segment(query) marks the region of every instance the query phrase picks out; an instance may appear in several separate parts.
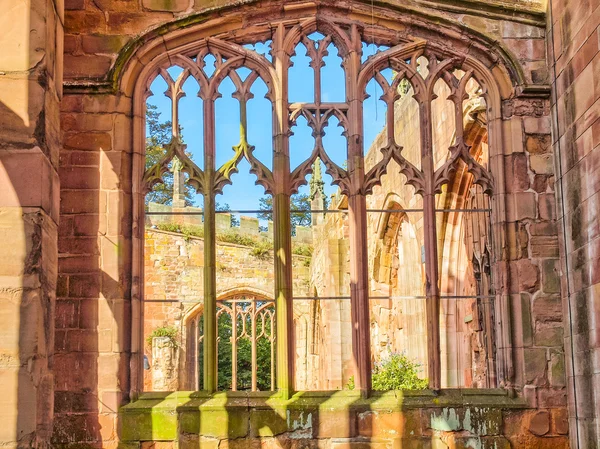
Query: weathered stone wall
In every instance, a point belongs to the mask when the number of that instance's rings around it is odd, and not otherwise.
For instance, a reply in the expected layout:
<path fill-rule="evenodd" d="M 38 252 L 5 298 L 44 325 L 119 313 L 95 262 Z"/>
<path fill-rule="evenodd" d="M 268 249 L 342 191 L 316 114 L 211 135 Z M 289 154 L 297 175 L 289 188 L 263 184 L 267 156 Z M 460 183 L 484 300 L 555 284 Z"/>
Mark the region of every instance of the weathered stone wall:
<path fill-rule="evenodd" d="M 56 329 L 58 336 L 55 351 L 55 445 L 59 446 L 73 443 L 115 445 L 117 440 L 117 409 L 130 398 L 130 356 L 132 337 L 131 289 L 132 275 L 131 137 L 132 133 L 131 100 L 121 95 L 70 95 L 64 96 L 61 106 L 61 125 L 64 144 L 60 154 L 61 170 L 61 191 L 59 241 L 59 287 L 57 292 Z"/>
<path fill-rule="evenodd" d="M 547 49 L 553 88 L 553 131 L 552 140 L 559 198 L 557 222 L 560 226 L 563 311 L 565 335 L 564 343 L 568 361 L 567 372 L 570 396 L 569 408 L 571 448 L 600 448 L 600 373 L 598 331 L 600 312 L 597 290 L 600 282 L 598 264 L 600 257 L 598 242 L 598 212 L 600 197 L 598 188 L 600 151 L 600 4 L 596 1 L 580 1 L 550 0 L 548 14 Z M 551 145 L 544 139 L 544 148 Z"/>
<path fill-rule="evenodd" d="M 61 152 L 61 208 L 59 281 L 56 328 L 62 343 L 56 345 L 56 366 L 55 443 L 64 444 L 116 445 L 117 407 L 129 399 L 130 381 L 136 377 L 139 363 L 130 363 L 131 351 L 137 337 L 131 335 L 131 323 L 137 316 L 140 279 L 132 278 L 131 266 L 136 262 L 132 232 L 140 234 L 131 206 L 132 190 L 133 129 L 132 100 L 126 94 L 113 89 L 112 76 L 118 77 L 124 61 L 136 48 L 134 41 L 146 31 L 196 12 L 231 2 L 171 2 L 100 0 L 65 0 L 65 75 L 67 91 L 61 105 L 64 146 Z M 451 21 L 453 34 L 467 33 L 465 26 L 486 34 L 492 41 L 502 43 L 516 61 L 523 85 L 514 88 L 515 95 L 524 90 L 528 96 L 542 90 L 542 99 L 513 95 L 503 104 L 503 126 L 508 147 L 518 149 L 527 143 L 529 151 L 499 156 L 493 161 L 503 167 L 510 196 L 504 197 L 508 219 L 508 233 L 503 248 L 511 262 L 500 263 L 500 277 L 510 290 L 510 305 L 515 327 L 509 338 L 515 347 L 514 384 L 530 399 L 530 406 L 544 409 L 534 423 L 542 422 L 540 433 L 554 434 L 564 403 L 564 378 L 561 381 L 562 345 L 556 342 L 556 331 L 546 332 L 546 324 L 560 321 L 559 298 L 556 289 L 556 230 L 553 221 L 553 197 L 546 141 L 549 132 L 548 107 L 542 86 L 549 80 L 544 51 L 543 4 L 525 1 L 510 4 L 510 15 L 500 2 L 457 5 L 441 4 L 438 10 L 431 9 L 432 2 L 389 3 L 412 8 L 419 14 L 432 14 Z M 285 13 L 280 1 L 236 6 L 228 11 L 233 15 L 220 19 L 221 29 L 243 27 L 247 17 L 262 13 L 274 18 Z M 353 8 L 371 9 L 370 3 L 335 2 L 351 13 Z M 199 15 L 172 26 L 173 30 L 202 19 Z M 518 425 L 529 426 L 529 417 Z M 502 86 L 508 92 L 515 86 Z M 116 63 L 119 52 L 124 56 Z M 538 89 L 527 89 L 529 83 Z"/>
<path fill-rule="evenodd" d="M 121 414 L 124 428 L 122 436 L 124 443 L 145 446 L 157 445 L 155 440 L 160 439 L 160 445 L 169 449 L 179 447 L 257 447 L 269 449 L 283 448 L 376 449 L 414 448 L 423 449 L 446 448 L 486 448 L 493 449 L 530 448 L 567 449 L 566 420 L 545 420 L 519 400 L 509 397 L 505 391 L 489 390 L 478 396 L 471 396 L 467 390 L 446 390 L 435 396 L 426 395 L 389 392 L 363 400 L 357 392 L 316 392 L 312 394 L 298 393 L 288 400 L 274 395 L 259 395 L 241 392 L 223 394 L 217 398 L 207 397 L 201 393 L 185 392 L 155 395 L 124 407 Z M 160 409 L 151 410 L 155 403 L 160 403 Z"/>
<path fill-rule="evenodd" d="M 31 0 L 16 2 L 3 2 L 0 15 L 0 141 L 0 411 L 0 445 L 9 448 L 48 447 L 52 431 L 54 399 L 54 318 L 57 271 L 57 226 L 59 219 L 59 191 L 58 164 L 60 147 L 59 106 L 62 95 L 62 42 L 64 19 L 63 2 L 51 0 Z"/>
<path fill-rule="evenodd" d="M 186 352 L 186 326 L 189 319 L 202 312 L 202 305 L 204 297 L 203 281 L 204 277 L 204 242 L 202 238 L 148 228 L 145 237 L 144 335 L 145 339 L 157 328 L 165 326 L 174 326 L 178 331 L 178 340 L 181 351 Z M 241 293 L 255 293 L 270 298 L 274 297 L 274 279 L 272 251 L 265 255 L 253 255 L 251 247 L 217 241 L 217 297 L 222 298 L 230 294 Z M 310 257 L 294 255 L 292 262 L 294 269 L 294 291 L 303 296 L 308 295 Z M 146 391 L 154 391 L 152 384 L 152 370 L 144 372 L 144 386 Z M 151 366 L 153 365 L 152 349 L 145 340 L 145 353 Z M 190 368 L 184 365 L 186 359 L 180 356 L 178 363 L 181 374 Z"/>

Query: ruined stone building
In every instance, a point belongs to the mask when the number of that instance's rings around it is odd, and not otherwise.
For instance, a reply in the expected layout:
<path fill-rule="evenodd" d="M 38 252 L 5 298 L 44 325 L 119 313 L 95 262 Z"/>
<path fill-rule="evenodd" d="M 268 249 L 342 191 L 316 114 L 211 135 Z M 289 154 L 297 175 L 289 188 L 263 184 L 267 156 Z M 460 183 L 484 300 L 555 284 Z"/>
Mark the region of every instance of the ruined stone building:
<path fill-rule="evenodd" d="M 600 2 L 596 0 L 242 0 L 3 0 L 0 7 L 0 388 L 1 444 L 8 448 L 322 448 L 333 449 L 482 448 L 600 448 L 600 328 L 599 275 L 600 147 Z"/>

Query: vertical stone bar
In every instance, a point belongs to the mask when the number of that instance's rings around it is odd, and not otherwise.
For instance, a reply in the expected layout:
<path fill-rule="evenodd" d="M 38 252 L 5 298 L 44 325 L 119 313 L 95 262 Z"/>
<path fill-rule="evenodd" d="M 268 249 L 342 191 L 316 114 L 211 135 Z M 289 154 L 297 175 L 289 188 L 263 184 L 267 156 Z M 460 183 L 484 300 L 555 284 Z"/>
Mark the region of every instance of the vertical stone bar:
<path fill-rule="evenodd" d="M 251 376 L 251 387 L 252 391 L 257 391 L 257 336 L 256 321 L 257 317 L 256 308 L 256 299 L 251 304 L 251 367 L 252 371 Z"/>
<path fill-rule="evenodd" d="M 363 150 L 363 139 L 362 132 L 363 124 L 361 95 L 358 91 L 357 80 L 360 67 L 360 55 L 355 51 L 351 51 L 346 58 L 347 81 L 346 90 L 347 101 L 350 107 L 348 113 L 349 122 L 348 139 L 348 165 L 351 187 L 348 203 L 349 209 L 350 256 L 351 302 L 351 315 L 353 343 L 353 352 L 355 375 L 355 385 L 363 396 L 368 396 L 371 389 L 371 341 L 370 343 L 368 264 L 366 198 L 362 189 L 365 176 Z M 358 36 L 354 35 L 355 42 L 360 42 Z"/>
<path fill-rule="evenodd" d="M 231 315 L 231 324 L 232 328 L 231 335 L 231 347 L 232 373 L 231 386 L 232 391 L 237 391 L 237 358 L 238 354 L 237 343 L 237 306 L 238 302 L 234 300 L 231 307 L 232 310 Z"/>
<path fill-rule="evenodd" d="M 26 0 L 17 2 L 3 2 L 0 17 L 0 150 L 0 382 L 2 392 L 0 399 L 0 444 L 5 447 L 49 447 L 53 425 L 54 385 L 53 368 L 55 303 L 57 283 L 57 229 L 59 209 L 59 181 L 57 171 L 59 163 L 60 137 L 59 103 L 62 96 L 62 64 L 63 2 L 50 0 Z"/>
<path fill-rule="evenodd" d="M 276 365 L 276 387 L 286 397 L 290 396 L 294 387 L 295 346 L 293 332 L 293 310 L 291 249 L 290 180 L 290 174 L 288 128 L 288 101 L 287 103 L 289 58 L 283 47 L 285 32 L 284 26 L 280 25 L 275 33 L 272 46 L 273 60 L 277 75 L 281 84 L 281 89 L 276 92 L 273 117 L 274 151 L 273 169 L 274 181 L 273 204 L 273 214 L 275 226 L 274 233 L 275 306 L 276 310 L 275 329 Z"/>
<path fill-rule="evenodd" d="M 203 103 L 204 108 L 205 178 L 204 207 L 204 294 L 203 349 L 203 389 L 209 392 L 217 391 L 217 332 L 216 309 L 216 251 L 215 244 L 216 240 L 215 205 L 215 198 L 213 188 L 215 176 L 215 153 L 214 100 L 206 98 Z"/>
<path fill-rule="evenodd" d="M 371 359 L 370 355 L 369 300 L 368 275 L 367 269 L 368 265 L 366 243 L 367 239 L 366 198 L 361 194 L 354 194 L 349 198 L 350 266 L 351 288 L 351 312 L 353 343 L 353 351 L 355 362 L 355 386 L 365 397 L 369 394 L 371 387 Z"/>
<path fill-rule="evenodd" d="M 276 359 L 277 387 L 287 398 L 294 388 L 294 362 L 295 356 L 293 330 L 293 316 L 291 258 L 290 200 L 289 196 L 284 193 L 276 193 L 274 200 L 274 221 L 276 225 L 274 233 L 275 268 L 276 318 Z"/>
<path fill-rule="evenodd" d="M 439 270 L 438 261 L 434 181 L 434 164 L 432 142 L 431 101 L 428 97 L 420 101 L 422 165 L 422 169 L 425 175 L 425 191 L 423 197 L 426 282 L 427 343 L 429 363 L 428 367 L 429 387 L 435 390 L 441 389 L 440 332 L 439 324 L 440 302 L 438 276 Z"/>

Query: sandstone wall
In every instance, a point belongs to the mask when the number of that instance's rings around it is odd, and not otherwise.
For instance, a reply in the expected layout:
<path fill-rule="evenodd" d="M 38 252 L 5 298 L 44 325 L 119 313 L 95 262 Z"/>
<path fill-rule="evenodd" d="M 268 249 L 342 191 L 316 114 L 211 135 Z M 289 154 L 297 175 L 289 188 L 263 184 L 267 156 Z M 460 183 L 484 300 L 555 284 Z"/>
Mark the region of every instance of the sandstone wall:
<path fill-rule="evenodd" d="M 0 419 L 0 445 L 9 448 L 48 447 L 51 438 L 54 401 L 54 319 L 57 272 L 57 227 L 59 219 L 59 184 L 58 173 L 60 142 L 59 105 L 62 95 L 64 7 L 62 1 L 46 0 L 32 0 L 17 2 L 3 2 L 0 15 L 0 152 Z"/>
<path fill-rule="evenodd" d="M 132 277 L 131 266 L 138 262 L 134 236 L 141 234 L 131 205 L 132 191 L 133 128 L 132 100 L 127 93 L 114 89 L 110 71 L 118 78 L 125 56 L 116 63 L 119 52 L 128 56 L 136 50 L 135 40 L 146 31 L 184 17 L 173 29 L 201 20 L 202 16 L 187 19 L 188 15 L 226 2 L 172 2 L 104 0 L 65 0 L 65 69 L 66 93 L 61 104 L 61 126 L 64 145 L 60 153 L 61 169 L 61 220 L 59 234 L 60 255 L 56 329 L 62 336 L 55 353 L 56 379 L 56 445 L 83 444 L 113 446 L 117 441 L 117 407 L 129 400 L 131 380 L 136 378 L 139 362 L 131 363 L 131 350 L 139 336 L 131 335 L 132 319 L 138 316 L 140 279 Z M 469 2 L 459 6 L 442 5 L 434 12 L 423 2 L 412 1 L 409 5 L 419 12 L 436 14 L 454 22 L 452 32 L 459 36 L 468 26 L 505 45 L 517 62 L 524 85 L 503 87 L 508 91 L 514 90 L 503 106 L 503 124 L 509 148 L 522 148 L 526 141 L 530 151 L 497 156 L 496 164 L 505 169 L 510 196 L 506 200 L 509 231 L 503 249 L 507 255 L 500 268 L 511 277 L 503 277 L 516 324 L 511 337 L 515 344 L 514 384 L 523 387 L 532 408 L 542 407 L 542 433 L 553 435 L 560 431 L 560 408 L 565 404 L 561 345 L 544 339 L 544 323 L 561 319 L 555 305 L 560 301 L 555 290 L 556 232 L 552 217 L 554 200 L 549 182 L 552 170 L 548 160 L 549 107 L 542 87 L 548 80 L 544 49 L 543 13 L 539 3 L 525 1 L 510 5 L 510 13 L 494 4 L 476 4 L 486 10 L 482 13 Z M 225 28 L 239 28 L 258 13 L 275 18 L 285 13 L 279 2 L 263 2 L 246 6 L 238 4 L 229 11 L 234 15 L 217 19 Z M 149 35 L 157 39 L 168 27 Z M 537 89 L 526 89 L 531 82 Z M 351 6 L 345 2 L 335 2 L 342 6 Z M 370 10 L 370 3 L 360 7 Z M 534 97 L 541 90 L 541 98 Z"/>
<path fill-rule="evenodd" d="M 547 40 L 548 59 L 552 75 L 553 95 L 553 132 L 552 139 L 559 197 L 557 221 L 560 226 L 563 311 L 565 335 L 564 343 L 568 361 L 567 372 L 570 396 L 569 408 L 571 448 L 600 448 L 600 373 L 598 332 L 600 309 L 597 293 L 599 282 L 598 210 L 600 203 L 600 195 L 598 189 L 600 149 L 600 3 L 595 0 L 575 2 L 560 0 L 549 1 Z"/>
<path fill-rule="evenodd" d="M 185 366 L 187 346 L 186 335 L 188 320 L 201 313 L 204 294 L 203 284 L 204 250 L 204 239 L 196 237 L 186 237 L 181 234 L 151 229 L 146 229 L 145 247 L 144 330 L 145 339 L 157 328 L 165 326 L 174 326 L 178 331 L 178 338 L 181 354 L 178 355 L 180 375 L 191 368 Z M 231 294 L 256 294 L 272 298 L 274 294 L 274 277 L 272 252 L 265 256 L 253 255 L 251 247 L 221 242 L 217 242 L 217 297 L 221 298 Z M 294 291 L 303 296 L 308 295 L 310 257 L 294 255 L 292 261 L 294 269 Z M 152 391 L 152 371 L 146 371 L 144 377 L 144 386 L 146 391 Z M 145 340 L 145 354 L 152 366 L 152 349 Z M 173 302 L 158 302 L 167 300 Z"/>

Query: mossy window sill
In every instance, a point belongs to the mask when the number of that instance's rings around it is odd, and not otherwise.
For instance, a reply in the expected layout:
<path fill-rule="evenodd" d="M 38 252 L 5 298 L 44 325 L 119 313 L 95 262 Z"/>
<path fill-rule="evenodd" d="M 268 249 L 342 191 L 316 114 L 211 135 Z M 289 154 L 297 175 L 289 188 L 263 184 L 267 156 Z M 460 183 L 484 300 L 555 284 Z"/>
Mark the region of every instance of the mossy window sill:
<path fill-rule="evenodd" d="M 359 391 L 298 392 L 288 399 L 277 393 L 265 392 L 221 392 L 210 394 L 203 392 L 150 392 L 142 394 L 137 400 L 120 409 L 120 429 L 122 441 L 178 440 L 183 435 L 196 435 L 219 439 L 271 437 L 298 432 L 310 438 L 345 438 L 360 435 L 361 423 L 381 420 L 378 429 L 384 434 L 392 435 L 405 423 L 428 421 L 433 426 L 440 422 L 441 430 L 445 430 L 449 423 L 455 423 L 458 430 L 466 423 L 484 422 L 482 429 L 501 429 L 503 411 L 529 408 L 523 399 L 511 397 L 508 391 L 499 389 L 479 390 L 453 389 L 436 393 L 430 390 L 374 392 L 370 398 L 362 398 Z"/>
<path fill-rule="evenodd" d="M 328 408 L 364 407 L 368 409 L 405 409 L 410 408 L 462 406 L 492 406 L 506 408 L 528 408 L 523 398 L 513 396 L 510 390 L 500 389 L 444 389 L 437 392 L 430 390 L 397 390 L 381 392 L 377 391 L 372 392 L 369 398 L 362 398 L 359 391 L 338 390 L 334 391 L 299 391 L 287 399 L 277 392 L 259 392 L 231 391 L 211 393 L 203 391 L 147 392 L 140 395 L 136 400 L 122 408 L 123 413 L 131 410 L 152 408 L 156 406 L 163 408 L 168 407 L 180 410 L 199 407 L 261 407 L 291 407 L 324 406 Z"/>

